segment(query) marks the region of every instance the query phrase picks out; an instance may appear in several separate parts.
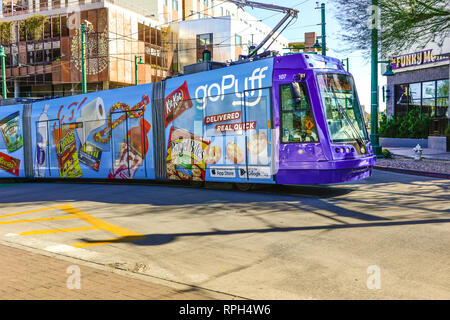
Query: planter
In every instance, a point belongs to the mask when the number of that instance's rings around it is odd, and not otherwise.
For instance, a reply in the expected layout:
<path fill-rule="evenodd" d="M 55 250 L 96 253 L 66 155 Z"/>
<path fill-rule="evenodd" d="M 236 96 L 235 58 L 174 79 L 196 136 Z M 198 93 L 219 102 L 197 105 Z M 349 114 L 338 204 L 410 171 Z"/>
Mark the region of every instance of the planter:
<path fill-rule="evenodd" d="M 379 138 L 380 141 L 380 145 L 384 148 L 413 148 L 419 144 L 422 148 L 428 148 L 428 139 L 418 139 L 398 138 Z"/>
<path fill-rule="evenodd" d="M 444 136 L 429 136 L 428 139 L 428 146 L 430 149 L 437 150 L 444 152 L 446 152 L 447 148 L 447 138 Z"/>

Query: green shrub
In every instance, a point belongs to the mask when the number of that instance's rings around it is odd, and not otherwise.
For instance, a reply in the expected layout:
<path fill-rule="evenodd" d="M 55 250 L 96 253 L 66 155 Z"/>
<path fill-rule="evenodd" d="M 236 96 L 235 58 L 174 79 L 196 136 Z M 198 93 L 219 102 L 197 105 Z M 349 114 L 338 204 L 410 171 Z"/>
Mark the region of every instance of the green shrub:
<path fill-rule="evenodd" d="M 384 149 L 383 148 L 382 153 L 384 157 L 385 158 L 390 159 L 388 158 L 392 158 L 392 154 L 388 149 Z"/>
<path fill-rule="evenodd" d="M 429 134 L 430 118 L 427 116 L 421 116 L 419 110 L 410 110 L 407 115 L 401 117 L 395 116 L 389 120 L 386 115 L 383 115 L 380 124 L 379 132 L 381 137 L 398 138 L 404 138 L 423 139 L 427 138 Z"/>

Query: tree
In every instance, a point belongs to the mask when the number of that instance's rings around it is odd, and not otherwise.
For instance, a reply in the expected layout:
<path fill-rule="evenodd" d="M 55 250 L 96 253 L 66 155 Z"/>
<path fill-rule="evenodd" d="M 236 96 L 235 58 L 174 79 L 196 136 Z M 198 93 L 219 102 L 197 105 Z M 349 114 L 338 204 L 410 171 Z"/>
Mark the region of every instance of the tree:
<path fill-rule="evenodd" d="M 407 47 L 426 47 L 429 43 L 433 42 L 441 46 L 446 38 L 450 37 L 450 0 L 378 0 L 379 14 L 380 44 L 380 54 L 385 57 L 398 54 Z M 342 39 L 345 44 L 343 51 L 360 50 L 369 53 L 371 46 L 371 31 L 369 27 L 372 17 L 371 0 L 333 0 L 336 8 L 335 15 L 342 27 Z"/>

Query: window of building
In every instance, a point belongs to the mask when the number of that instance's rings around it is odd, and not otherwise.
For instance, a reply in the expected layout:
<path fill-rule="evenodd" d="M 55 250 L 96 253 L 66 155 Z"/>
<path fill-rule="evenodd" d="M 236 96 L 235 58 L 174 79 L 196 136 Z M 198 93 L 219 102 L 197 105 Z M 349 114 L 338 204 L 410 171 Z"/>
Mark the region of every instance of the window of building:
<path fill-rule="evenodd" d="M 449 103 L 448 92 L 449 80 L 430 81 L 418 83 L 404 84 L 394 86 L 394 98 L 395 96 L 394 113 L 397 116 L 403 116 L 412 110 L 418 110 L 422 116 L 439 117 L 437 118 L 446 117 Z"/>
<path fill-rule="evenodd" d="M 213 35 L 212 33 L 209 33 L 205 34 L 201 34 L 197 35 L 197 61 L 201 59 L 203 59 L 203 52 L 206 48 L 211 54 L 211 58 L 212 60 L 213 48 Z"/>
<path fill-rule="evenodd" d="M 437 96 L 436 107 L 436 117 L 445 117 L 448 111 L 449 101 L 449 80 L 440 80 L 438 81 L 437 82 L 437 90 L 436 98 Z"/>
<path fill-rule="evenodd" d="M 241 47 L 242 45 L 242 37 L 240 35 L 236 34 L 235 37 L 235 45 Z"/>
<path fill-rule="evenodd" d="M 207 7 L 208 7 L 208 0 L 204 0 L 204 6 Z"/>
<path fill-rule="evenodd" d="M 172 9 L 177 11 L 178 9 L 178 0 L 173 0 L 172 5 Z"/>

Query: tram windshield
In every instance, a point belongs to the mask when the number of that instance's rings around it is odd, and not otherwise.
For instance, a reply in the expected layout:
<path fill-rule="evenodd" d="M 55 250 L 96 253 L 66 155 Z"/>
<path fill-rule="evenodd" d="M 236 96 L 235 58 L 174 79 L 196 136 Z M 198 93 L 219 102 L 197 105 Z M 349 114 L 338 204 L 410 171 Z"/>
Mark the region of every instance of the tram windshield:
<path fill-rule="evenodd" d="M 320 93 L 330 135 L 331 141 L 336 143 L 339 142 L 357 141 L 361 143 L 368 139 L 362 114 L 354 83 L 353 78 L 345 74 L 331 73 L 319 73 L 317 76 Z"/>

